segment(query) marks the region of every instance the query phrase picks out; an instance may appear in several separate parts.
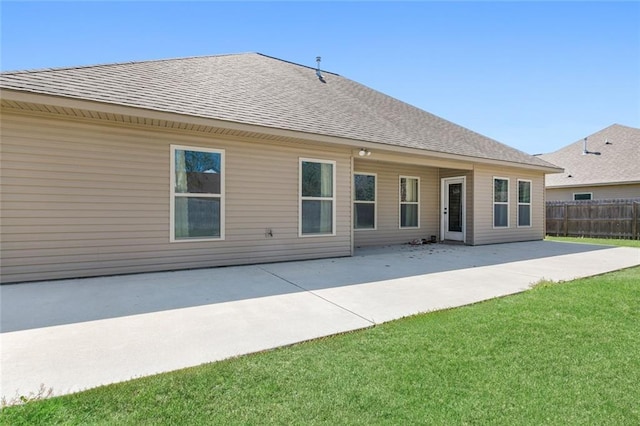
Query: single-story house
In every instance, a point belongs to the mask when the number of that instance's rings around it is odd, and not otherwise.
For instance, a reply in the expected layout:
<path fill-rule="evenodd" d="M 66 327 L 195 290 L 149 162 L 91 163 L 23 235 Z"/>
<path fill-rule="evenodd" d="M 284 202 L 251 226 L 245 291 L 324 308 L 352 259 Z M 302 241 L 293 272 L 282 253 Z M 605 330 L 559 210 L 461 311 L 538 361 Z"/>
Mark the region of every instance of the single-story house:
<path fill-rule="evenodd" d="M 541 159 L 564 168 L 564 173 L 547 174 L 545 182 L 547 201 L 611 200 L 616 199 L 631 199 L 640 198 L 640 129 L 616 124 L 608 127 L 558 150 L 552 153 L 540 155 Z"/>
<path fill-rule="evenodd" d="M 0 78 L 1 100 L 2 160 L 2 283 L 171 270 L 353 255 L 354 247 L 406 243 L 413 240 L 459 241 L 471 245 L 544 239 L 544 175 L 561 170 L 557 167 L 336 74 L 253 53 L 1 73 Z"/>

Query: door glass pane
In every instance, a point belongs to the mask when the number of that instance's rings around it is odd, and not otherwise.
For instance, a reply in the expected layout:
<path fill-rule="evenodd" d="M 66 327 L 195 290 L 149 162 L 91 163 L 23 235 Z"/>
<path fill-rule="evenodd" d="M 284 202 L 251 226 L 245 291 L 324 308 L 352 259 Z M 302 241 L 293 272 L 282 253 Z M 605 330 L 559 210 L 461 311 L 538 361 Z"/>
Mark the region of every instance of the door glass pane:
<path fill-rule="evenodd" d="M 374 229 L 375 225 L 375 204 L 371 203 L 355 203 L 354 226 L 355 229 Z"/>
<path fill-rule="evenodd" d="M 332 217 L 333 211 L 333 201 L 329 200 L 302 200 L 302 234 L 314 234 L 333 233 L 332 226 L 333 221 Z"/>
<path fill-rule="evenodd" d="M 448 231 L 455 232 L 462 232 L 462 183 L 448 184 Z"/>

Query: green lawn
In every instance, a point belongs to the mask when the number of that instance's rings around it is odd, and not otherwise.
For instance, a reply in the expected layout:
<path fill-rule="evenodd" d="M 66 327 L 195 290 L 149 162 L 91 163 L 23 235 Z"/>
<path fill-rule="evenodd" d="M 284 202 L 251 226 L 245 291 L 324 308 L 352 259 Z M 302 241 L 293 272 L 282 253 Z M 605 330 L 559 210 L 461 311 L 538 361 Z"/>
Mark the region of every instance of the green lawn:
<path fill-rule="evenodd" d="M 548 236 L 544 239 L 551 241 L 571 242 L 580 243 L 590 244 L 609 245 L 617 246 L 638 247 L 640 248 L 640 240 L 611 239 L 597 238 L 564 237 L 558 237 Z"/>
<path fill-rule="evenodd" d="M 623 425 L 640 424 L 640 266 L 592 278 L 560 284 L 540 284 L 525 293 L 455 309 L 416 316 L 364 330 L 216 363 L 100 388 L 76 394 L 5 408 L 0 415 L 0 424 L 22 425 L 63 424 L 163 425 L 168 424 L 363 424 L 430 424 Z"/>

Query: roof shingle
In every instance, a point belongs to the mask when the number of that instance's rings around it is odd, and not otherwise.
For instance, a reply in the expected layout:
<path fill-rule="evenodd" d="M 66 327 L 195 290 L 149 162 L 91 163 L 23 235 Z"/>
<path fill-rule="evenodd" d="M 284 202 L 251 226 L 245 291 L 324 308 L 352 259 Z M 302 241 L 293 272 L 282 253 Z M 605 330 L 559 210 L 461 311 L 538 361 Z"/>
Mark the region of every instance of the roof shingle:
<path fill-rule="evenodd" d="M 323 71 L 326 83 L 319 81 L 313 68 L 295 64 L 256 53 L 210 56 L 19 72 L 0 73 L 0 88 L 74 98 L 201 117 L 376 143 L 486 159 L 493 159 L 533 166 L 551 167 L 547 162 L 486 137 L 341 76 Z"/>
<path fill-rule="evenodd" d="M 546 175 L 546 187 L 553 187 L 595 185 L 640 182 L 640 129 L 614 124 L 587 137 L 587 149 L 590 153 L 583 155 L 583 138 L 552 153 L 540 155 L 540 158 L 564 168 L 564 173 Z"/>

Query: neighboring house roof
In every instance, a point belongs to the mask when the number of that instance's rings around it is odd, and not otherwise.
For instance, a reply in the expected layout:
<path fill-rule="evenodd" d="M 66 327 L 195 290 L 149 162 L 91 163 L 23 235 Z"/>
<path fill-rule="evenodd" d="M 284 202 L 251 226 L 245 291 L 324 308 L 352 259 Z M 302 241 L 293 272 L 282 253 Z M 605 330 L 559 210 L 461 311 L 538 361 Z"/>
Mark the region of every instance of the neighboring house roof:
<path fill-rule="evenodd" d="M 255 53 L 198 57 L 4 73 L 0 74 L 0 88 L 107 103 L 307 133 L 478 158 L 504 161 L 546 168 L 554 167 L 541 159 L 512 148 L 336 74 L 322 71 L 324 82 L 316 76 L 315 69 Z"/>
<path fill-rule="evenodd" d="M 587 137 L 587 153 L 583 155 L 584 147 L 584 138 L 552 153 L 538 156 L 549 162 L 565 169 L 563 173 L 550 174 L 546 175 L 546 188 L 597 185 L 640 183 L 640 129 L 614 124 Z"/>

